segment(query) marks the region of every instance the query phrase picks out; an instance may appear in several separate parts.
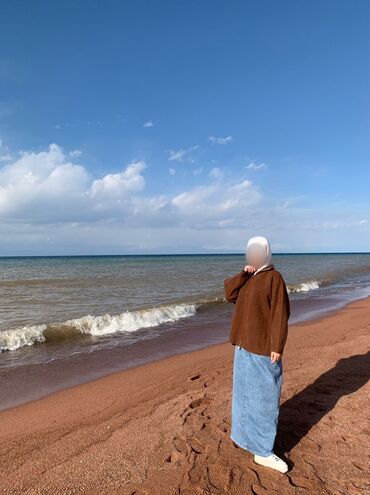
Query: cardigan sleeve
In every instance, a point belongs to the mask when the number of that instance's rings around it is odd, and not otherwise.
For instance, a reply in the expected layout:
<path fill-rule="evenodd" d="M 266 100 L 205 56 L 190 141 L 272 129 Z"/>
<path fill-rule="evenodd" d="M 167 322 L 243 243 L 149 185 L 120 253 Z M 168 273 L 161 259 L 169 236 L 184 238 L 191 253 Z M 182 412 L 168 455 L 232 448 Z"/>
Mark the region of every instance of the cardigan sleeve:
<path fill-rule="evenodd" d="M 273 278 L 272 285 L 271 299 L 270 318 L 271 329 L 270 340 L 270 352 L 274 352 L 282 354 L 284 349 L 288 334 L 288 322 L 290 315 L 290 305 L 289 298 L 285 282 L 281 274 L 279 272 L 278 275 Z"/>
<path fill-rule="evenodd" d="M 238 295 L 240 289 L 252 274 L 243 270 L 234 276 L 230 278 L 224 280 L 224 289 L 225 295 L 227 302 L 235 303 L 237 299 Z"/>

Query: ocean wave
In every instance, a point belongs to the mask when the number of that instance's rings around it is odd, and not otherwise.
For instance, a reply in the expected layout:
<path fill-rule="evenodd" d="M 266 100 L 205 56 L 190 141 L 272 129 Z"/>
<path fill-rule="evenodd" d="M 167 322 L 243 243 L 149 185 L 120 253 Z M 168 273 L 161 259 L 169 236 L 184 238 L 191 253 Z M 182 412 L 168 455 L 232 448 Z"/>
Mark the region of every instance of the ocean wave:
<path fill-rule="evenodd" d="M 293 285 L 289 284 L 287 284 L 287 289 L 288 293 L 301 292 L 307 292 L 320 288 L 321 284 L 320 281 L 314 280 L 310 281 L 308 281 L 301 283 Z"/>
<path fill-rule="evenodd" d="M 225 296 L 212 294 L 205 297 L 198 296 L 187 302 L 132 311 L 126 311 L 117 315 L 104 314 L 100 316 L 87 315 L 79 318 L 54 323 L 25 326 L 3 331 L 0 331 L 0 351 L 11 351 L 24 347 L 44 343 L 50 343 L 92 336 L 97 337 L 124 332 L 133 332 L 145 328 L 155 327 L 167 322 L 175 322 L 180 319 L 192 316 L 199 312 L 208 311 L 212 306 L 227 303 Z M 306 292 L 317 289 L 322 285 L 325 285 L 326 281 L 313 280 L 295 284 L 287 284 L 288 293 Z"/>
<path fill-rule="evenodd" d="M 195 315 L 197 310 L 198 304 L 179 304 L 133 311 L 126 311 L 118 315 L 110 315 L 94 316 L 88 315 L 80 318 L 72 319 L 59 323 L 48 324 L 20 327 L 0 332 L 0 351 L 9 351 L 19 349 L 20 347 L 31 346 L 38 343 L 58 341 L 64 340 L 83 335 L 101 336 L 123 332 L 134 332 L 140 329 L 145 328 L 154 327 L 169 322 L 174 322 L 180 319 Z"/>
<path fill-rule="evenodd" d="M 47 325 L 36 325 L 34 326 L 29 326 L 21 327 L 0 332 L 0 351 L 15 350 L 21 347 L 34 345 L 36 343 L 40 343 L 46 340 L 43 334 L 45 329 L 46 331 Z"/>

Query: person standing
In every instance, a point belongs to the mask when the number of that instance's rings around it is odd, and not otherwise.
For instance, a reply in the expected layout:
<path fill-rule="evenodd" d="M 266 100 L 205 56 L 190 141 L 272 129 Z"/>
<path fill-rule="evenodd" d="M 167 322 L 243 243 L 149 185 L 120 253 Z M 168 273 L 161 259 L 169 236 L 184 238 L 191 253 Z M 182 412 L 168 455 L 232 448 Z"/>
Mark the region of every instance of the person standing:
<path fill-rule="evenodd" d="M 254 462 L 286 473 L 289 468 L 286 462 L 275 454 L 273 450 L 278 425 L 279 409 L 283 375 L 283 366 L 282 357 L 288 334 L 288 322 L 290 315 L 290 304 L 287 288 L 283 277 L 271 262 L 271 249 L 269 241 L 265 237 L 256 236 L 249 239 L 245 253 L 247 264 L 242 271 L 230 278 L 224 280 L 224 288 L 226 301 L 234 304 L 229 341 L 235 347 L 234 353 L 231 421 L 232 421 L 230 437 L 234 444 L 254 454 Z"/>

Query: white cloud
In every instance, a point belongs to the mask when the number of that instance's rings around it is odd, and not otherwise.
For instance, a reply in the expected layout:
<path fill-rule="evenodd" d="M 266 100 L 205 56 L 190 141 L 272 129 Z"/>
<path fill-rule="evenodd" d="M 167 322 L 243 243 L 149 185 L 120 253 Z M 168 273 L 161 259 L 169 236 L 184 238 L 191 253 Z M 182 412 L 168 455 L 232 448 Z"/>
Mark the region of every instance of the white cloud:
<path fill-rule="evenodd" d="M 152 121 L 148 121 L 144 123 L 143 126 L 144 127 L 148 128 L 149 127 L 154 127 L 154 123 L 153 125 Z"/>
<path fill-rule="evenodd" d="M 0 217 L 4 219 L 22 220 L 34 222 L 77 221 L 93 221 L 101 218 L 100 211 L 107 211 L 111 214 L 130 212 L 131 195 L 143 189 L 145 182 L 141 173 L 145 166 L 144 161 L 136 161 L 131 163 L 121 172 L 114 174 L 108 174 L 99 179 L 94 179 L 85 167 L 71 162 L 57 144 L 51 144 L 48 150 L 39 153 L 29 152 L 22 152 L 18 159 L 0 169 Z"/>
<path fill-rule="evenodd" d="M 231 142 L 232 140 L 232 136 L 222 137 L 209 136 L 209 141 L 210 141 L 214 144 L 227 144 Z"/>
<path fill-rule="evenodd" d="M 73 152 L 66 155 L 58 144 L 51 144 L 46 152 L 22 152 L 16 160 L 0 169 L 0 218 L 4 221 L 20 221 L 44 224 L 55 222 L 92 223 L 103 220 L 123 223 L 133 227 L 149 227 L 182 225 L 195 226 L 220 226 L 224 221 L 242 220 L 244 207 L 259 201 L 261 195 L 251 181 L 216 182 L 193 187 L 174 196 L 169 193 L 151 196 L 145 193 L 145 180 L 143 173 L 147 166 L 143 160 L 132 161 L 120 172 L 107 174 L 100 178 L 94 178 L 83 165 L 73 163 Z M 214 168 L 211 177 L 221 179 L 221 171 Z M 195 175 L 201 172 L 201 168 L 192 170 Z M 168 169 L 173 176 L 176 169 Z"/>
<path fill-rule="evenodd" d="M 265 163 L 261 163 L 257 164 L 258 163 L 251 162 L 250 164 L 246 166 L 247 169 L 258 170 L 267 168 L 267 165 Z"/>
<path fill-rule="evenodd" d="M 82 155 L 82 151 L 78 150 L 74 150 L 70 152 L 69 155 L 69 156 L 74 157 L 78 157 Z"/>
<path fill-rule="evenodd" d="M 67 161 L 60 147 L 55 144 L 50 144 L 48 151 L 39 153 L 29 152 L 21 152 L 17 160 L 4 166 L 0 170 L 0 217 L 21 219 L 26 218 L 34 220 L 49 217 L 58 217 L 69 210 L 71 206 L 76 207 L 82 199 L 89 182 L 89 174 L 85 168 Z"/>
<path fill-rule="evenodd" d="M 171 149 L 168 151 L 169 155 L 169 161 L 178 161 L 182 162 L 187 158 L 189 158 L 190 153 L 195 150 L 199 148 L 199 147 L 200 146 L 196 145 L 185 149 L 173 150 Z"/>
<path fill-rule="evenodd" d="M 176 206 L 180 214 L 181 221 L 194 228 L 208 228 L 223 227 L 225 224 L 235 226 L 245 225 L 249 208 L 258 204 L 262 200 L 262 195 L 251 181 L 245 180 L 241 182 L 231 183 L 226 183 L 218 182 L 194 187 L 192 190 L 184 192 L 176 196 L 172 199 L 171 203 Z"/>
<path fill-rule="evenodd" d="M 17 154 L 16 158 L 0 167 L 0 254 L 94 253 L 145 252 L 196 252 L 221 249 L 241 250 L 250 235 L 267 234 L 276 245 L 288 245 L 287 251 L 302 250 L 303 245 L 307 251 L 325 245 L 325 250 L 365 250 L 370 241 L 369 217 L 370 213 L 368 202 L 353 204 L 348 209 L 348 203 L 314 202 L 313 198 L 304 196 L 272 198 L 263 194 L 254 182 L 235 177 L 223 177 L 221 168 L 215 166 L 208 175 L 197 176 L 200 183 L 194 186 L 185 186 L 180 176 L 175 182 L 176 193 L 168 189 L 154 195 L 148 192 L 145 174 L 148 165 L 143 160 L 134 160 L 117 171 L 111 171 L 100 177 L 94 176 L 84 164 L 74 162 L 76 158 L 56 144 L 51 144 L 46 150 L 39 152 L 25 151 Z"/>
<path fill-rule="evenodd" d="M 12 160 L 13 158 L 10 154 L 6 154 L 1 156 L 0 157 L 0 162 L 6 162 Z"/>
<path fill-rule="evenodd" d="M 144 178 L 140 173 L 146 166 L 144 161 L 137 161 L 128 165 L 125 171 L 115 174 L 109 174 L 103 177 L 102 179 L 94 180 L 91 186 L 91 193 L 92 197 L 101 196 L 109 198 L 114 197 L 122 197 L 128 193 L 140 190 L 144 188 L 145 182 Z"/>
<path fill-rule="evenodd" d="M 168 169 L 170 174 L 171 175 L 175 175 L 176 171 L 174 168 L 170 168 Z"/>
<path fill-rule="evenodd" d="M 12 160 L 13 158 L 9 152 L 7 146 L 4 146 L 4 143 L 2 139 L 0 139 L 0 152 L 2 153 L 0 156 L 0 162 L 6 162 Z"/>

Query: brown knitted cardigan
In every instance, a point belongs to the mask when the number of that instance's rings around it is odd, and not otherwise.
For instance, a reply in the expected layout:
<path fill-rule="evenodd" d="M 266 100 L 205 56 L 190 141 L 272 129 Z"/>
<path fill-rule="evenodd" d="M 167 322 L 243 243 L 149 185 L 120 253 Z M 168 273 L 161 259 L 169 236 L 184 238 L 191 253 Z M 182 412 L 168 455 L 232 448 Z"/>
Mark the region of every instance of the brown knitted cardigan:
<path fill-rule="evenodd" d="M 290 307 L 289 298 L 285 282 L 280 272 L 276 270 L 273 264 L 269 264 L 256 274 L 243 271 L 230 278 L 224 280 L 224 287 L 226 300 L 235 304 L 233 311 L 229 341 L 232 345 L 238 345 L 253 353 L 270 356 L 272 351 L 282 355 L 288 334 L 288 320 L 290 316 Z"/>

